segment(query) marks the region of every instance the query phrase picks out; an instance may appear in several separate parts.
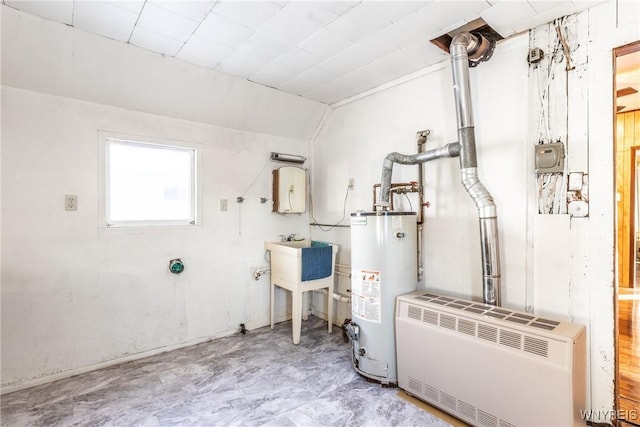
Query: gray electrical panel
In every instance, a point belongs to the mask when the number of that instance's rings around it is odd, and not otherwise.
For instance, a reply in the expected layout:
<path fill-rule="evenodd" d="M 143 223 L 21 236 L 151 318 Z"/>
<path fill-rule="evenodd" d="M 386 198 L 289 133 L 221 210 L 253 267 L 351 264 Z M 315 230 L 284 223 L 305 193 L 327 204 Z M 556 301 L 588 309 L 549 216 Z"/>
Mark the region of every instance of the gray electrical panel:
<path fill-rule="evenodd" d="M 537 174 L 550 173 L 560 173 L 564 172 L 564 164 L 565 158 L 564 145 L 562 142 L 556 143 L 535 145 L 535 171 Z"/>

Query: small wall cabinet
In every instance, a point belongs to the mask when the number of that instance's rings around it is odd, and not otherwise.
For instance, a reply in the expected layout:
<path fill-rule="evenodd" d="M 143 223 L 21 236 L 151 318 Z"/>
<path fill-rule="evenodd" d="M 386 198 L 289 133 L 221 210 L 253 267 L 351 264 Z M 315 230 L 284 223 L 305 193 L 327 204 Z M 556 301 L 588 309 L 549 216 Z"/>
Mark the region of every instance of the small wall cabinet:
<path fill-rule="evenodd" d="M 273 206 L 272 211 L 279 213 L 302 213 L 306 211 L 306 173 L 304 169 L 296 167 L 286 166 L 272 171 L 273 183 L 272 194 Z"/>

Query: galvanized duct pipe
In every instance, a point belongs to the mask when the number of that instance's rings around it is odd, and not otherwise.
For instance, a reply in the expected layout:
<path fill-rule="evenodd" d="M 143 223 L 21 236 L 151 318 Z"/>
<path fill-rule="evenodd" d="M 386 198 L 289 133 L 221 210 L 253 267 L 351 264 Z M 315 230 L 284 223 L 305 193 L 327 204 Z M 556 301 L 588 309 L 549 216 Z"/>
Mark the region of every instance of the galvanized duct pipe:
<path fill-rule="evenodd" d="M 477 165 L 475 135 L 470 96 L 469 73 L 469 55 L 473 60 L 478 58 L 482 59 L 484 52 L 492 53 L 492 45 L 484 36 L 467 33 L 461 33 L 454 37 L 450 46 L 456 107 L 459 142 L 461 146 L 460 161 L 462 183 L 477 207 L 479 218 L 483 275 L 483 298 L 485 303 L 493 305 L 500 305 L 500 270 L 496 207 L 492 196 L 480 181 L 477 174 Z"/>
<path fill-rule="evenodd" d="M 444 157 L 460 157 L 461 176 L 462 184 L 476 205 L 479 217 L 483 276 L 483 299 L 486 304 L 500 305 L 500 271 L 496 208 L 493 198 L 478 178 L 474 125 L 471 106 L 468 65 L 476 66 L 479 62 L 488 60 L 493 52 L 494 44 L 480 34 L 460 33 L 454 37 L 450 46 L 458 129 L 458 142 L 449 144 L 443 147 L 412 155 L 405 155 L 394 152 L 385 157 L 383 164 L 380 200 L 378 205 L 385 210 L 389 205 L 392 169 L 394 163 L 407 164 L 418 164 Z"/>
<path fill-rule="evenodd" d="M 460 145 L 457 143 L 451 143 L 442 147 L 426 151 L 411 155 L 406 155 L 395 152 L 388 154 L 383 161 L 383 165 L 381 182 L 380 199 L 376 204 L 385 209 L 389 206 L 392 172 L 394 163 L 409 165 L 414 165 L 444 157 L 457 157 L 460 153 Z"/>

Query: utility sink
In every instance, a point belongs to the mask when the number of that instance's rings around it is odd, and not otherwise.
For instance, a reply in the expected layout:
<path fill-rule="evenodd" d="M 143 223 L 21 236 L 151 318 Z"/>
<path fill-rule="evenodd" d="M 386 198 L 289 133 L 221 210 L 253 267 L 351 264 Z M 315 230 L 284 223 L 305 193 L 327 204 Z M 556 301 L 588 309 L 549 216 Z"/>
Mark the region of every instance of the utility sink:
<path fill-rule="evenodd" d="M 301 322 L 302 318 L 307 319 L 306 310 L 302 310 L 303 305 L 302 298 L 305 292 L 323 288 L 327 288 L 327 296 L 328 330 L 330 334 L 332 327 L 333 293 L 335 262 L 338 249 L 337 245 L 305 239 L 297 241 L 273 242 L 265 242 L 263 247 L 270 252 L 271 260 L 271 277 L 270 282 L 271 294 L 270 298 L 271 314 L 271 328 L 274 328 L 274 298 L 276 286 L 292 292 L 292 309 L 293 343 L 298 344 L 300 340 Z"/>

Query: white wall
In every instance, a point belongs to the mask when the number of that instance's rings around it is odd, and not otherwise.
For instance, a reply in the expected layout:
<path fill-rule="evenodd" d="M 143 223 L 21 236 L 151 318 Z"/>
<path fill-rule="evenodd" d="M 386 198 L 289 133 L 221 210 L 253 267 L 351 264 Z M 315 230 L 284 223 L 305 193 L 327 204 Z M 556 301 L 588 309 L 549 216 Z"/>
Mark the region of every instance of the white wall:
<path fill-rule="evenodd" d="M 614 406 L 613 234 L 614 228 L 613 159 L 612 48 L 640 39 L 638 3 L 611 1 L 569 19 L 566 25 L 577 68 L 564 76 L 564 62 L 560 67 L 550 97 L 560 99 L 551 109 L 554 127 L 568 146 L 569 171 L 581 171 L 590 175 L 590 216 L 584 219 L 536 214 L 533 146 L 537 141 L 536 127 L 539 116 L 537 82 L 526 61 L 528 49 L 542 42 L 535 36 L 550 30 L 546 26 L 501 42 L 489 62 L 481 64 L 470 72 L 476 130 L 480 178 L 495 198 L 497 205 L 501 259 L 503 305 L 516 309 L 533 311 L 586 324 L 589 338 L 588 409 L 607 410 Z M 445 63 L 434 67 L 414 79 L 335 108 L 312 147 L 315 216 L 329 223 L 341 217 L 343 189 L 349 178 L 355 178 L 355 187 L 348 201 L 348 211 L 372 210 L 371 186 L 379 181 L 383 157 L 389 152 L 416 153 L 415 132 L 424 129 L 431 129 L 427 150 L 457 140 L 450 65 Z M 457 159 L 443 159 L 425 165 L 426 200 L 432 204 L 426 211 L 424 238 L 425 276 L 420 286 L 438 292 L 482 299 L 479 239 L 476 210 L 461 186 Z M 348 253 L 348 230 L 337 229 L 324 233 L 313 227 L 313 237 L 341 242 L 343 253 Z M 395 165 L 393 182 L 417 180 L 417 167 Z M 341 322 L 343 310 L 338 304 L 336 321 Z"/>
<path fill-rule="evenodd" d="M 262 241 L 278 239 L 278 234 L 308 235 L 308 215 L 279 215 L 271 213 L 271 202 L 260 204 L 259 197 L 271 197 L 271 170 L 282 165 L 268 161 L 270 151 L 309 155 L 308 142 L 326 106 L 146 52 L 121 43 L 103 39 L 2 7 L 2 306 L 2 392 L 6 392 L 108 364 L 239 331 L 240 322 L 250 329 L 269 324 L 268 275 L 257 281 L 252 278 L 255 267 L 268 265 Z M 202 222 L 198 226 L 130 231 L 105 229 L 100 222 L 99 157 L 98 131 L 102 131 L 197 144 L 201 157 L 200 205 Z M 179 276 L 168 272 L 169 259 L 181 257 L 187 269 Z M 64 194 L 78 194 L 78 212 L 64 211 Z M 284 320 L 288 309 L 282 294 L 277 300 L 277 317 Z M 228 212 L 219 212 L 219 199 L 228 199 Z M 235 201 L 241 194 L 247 199 L 240 207 Z M 126 59 L 121 70 L 111 62 Z"/>

